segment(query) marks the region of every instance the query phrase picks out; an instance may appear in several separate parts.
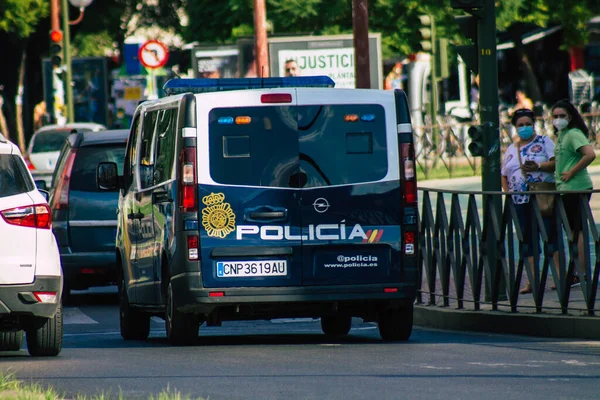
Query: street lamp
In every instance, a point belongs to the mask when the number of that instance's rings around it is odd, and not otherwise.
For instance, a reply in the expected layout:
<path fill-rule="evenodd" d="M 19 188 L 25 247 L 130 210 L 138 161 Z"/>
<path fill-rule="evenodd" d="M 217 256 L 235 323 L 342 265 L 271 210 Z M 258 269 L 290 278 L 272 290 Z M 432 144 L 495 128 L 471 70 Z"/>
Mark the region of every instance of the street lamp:
<path fill-rule="evenodd" d="M 72 70 L 70 44 L 70 30 L 69 26 L 77 24 L 83 19 L 84 9 L 91 4 L 94 0 L 67 0 L 62 0 L 62 13 L 64 37 L 64 61 L 66 69 L 65 89 L 65 93 L 67 105 L 67 119 L 70 123 L 74 122 L 73 90 L 72 87 Z M 73 21 L 69 21 L 69 3 L 74 7 L 79 8 L 80 14 L 78 18 Z"/>

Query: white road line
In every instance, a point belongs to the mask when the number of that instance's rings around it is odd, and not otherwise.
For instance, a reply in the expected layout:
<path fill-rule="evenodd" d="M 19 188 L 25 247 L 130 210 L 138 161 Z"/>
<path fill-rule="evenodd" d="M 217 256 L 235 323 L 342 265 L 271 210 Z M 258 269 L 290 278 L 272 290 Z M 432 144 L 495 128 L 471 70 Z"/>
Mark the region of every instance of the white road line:
<path fill-rule="evenodd" d="M 73 308 L 69 307 L 63 309 L 63 325 L 89 324 L 99 324 L 99 322 L 93 319 L 81 311 L 79 308 L 75 307 Z"/>

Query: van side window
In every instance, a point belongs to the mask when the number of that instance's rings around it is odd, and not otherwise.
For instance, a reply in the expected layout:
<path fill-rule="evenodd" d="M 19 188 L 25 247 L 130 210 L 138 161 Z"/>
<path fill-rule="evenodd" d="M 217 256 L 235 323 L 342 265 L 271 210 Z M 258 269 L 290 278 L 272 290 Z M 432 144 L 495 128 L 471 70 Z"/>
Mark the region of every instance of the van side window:
<path fill-rule="evenodd" d="M 128 142 L 125 156 L 123 173 L 124 185 L 124 192 L 127 193 L 130 189 L 134 181 L 137 150 L 137 146 L 139 130 L 140 120 L 141 119 L 138 115 L 133 122 Z"/>
<path fill-rule="evenodd" d="M 154 169 L 154 185 L 170 180 L 172 176 L 175 157 L 176 124 L 177 122 L 177 108 L 165 109 L 159 116 L 156 134 L 156 159 Z"/>
<path fill-rule="evenodd" d="M 147 188 L 152 186 L 154 182 L 154 137 L 158 118 L 161 111 L 154 111 L 145 113 L 142 124 L 141 142 L 139 162 L 140 178 L 141 189 Z"/>

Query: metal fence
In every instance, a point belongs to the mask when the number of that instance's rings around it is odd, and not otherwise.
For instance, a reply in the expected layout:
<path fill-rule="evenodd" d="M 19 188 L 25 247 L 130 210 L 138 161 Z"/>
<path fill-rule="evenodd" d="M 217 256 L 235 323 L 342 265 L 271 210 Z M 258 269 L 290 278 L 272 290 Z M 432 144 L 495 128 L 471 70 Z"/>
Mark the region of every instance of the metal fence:
<path fill-rule="evenodd" d="M 430 124 L 415 127 L 415 143 L 417 166 L 427 179 L 432 170 L 439 168 L 445 169 L 452 178 L 457 166 L 469 166 L 474 176 L 481 165 L 481 160 L 470 155 L 467 149 L 470 142 L 467 134 L 468 128 L 479 122 L 459 122 L 451 116 L 439 116 L 437 120 L 438 124 L 434 126 Z M 590 130 L 590 138 L 592 146 L 596 149 L 600 149 L 600 106 L 595 105 L 589 107 L 589 111 L 581 114 Z M 512 143 L 515 136 L 515 131 L 506 112 L 502 112 L 500 120 L 500 141 L 502 153 Z M 538 117 L 536 123 L 536 131 L 555 140 L 554 130 L 549 112 L 546 110 L 543 117 Z"/>
<path fill-rule="evenodd" d="M 583 255 L 579 257 L 577 246 L 567 219 L 561 194 L 555 193 L 555 205 L 551 231 L 546 231 L 539 208 L 534 196 L 530 200 L 533 212 L 528 216 L 532 225 L 532 235 L 540 239 L 533 242 L 533 266 L 527 256 L 523 257 L 525 247 L 523 235 L 512 199 L 509 194 L 501 192 L 474 192 L 420 188 L 420 238 L 419 247 L 421 289 L 417 297 L 417 303 L 461 309 L 470 308 L 476 311 L 484 309 L 497 310 L 504 308 L 512 312 L 527 311 L 541 312 L 576 313 L 592 316 L 600 311 L 596 306 L 596 300 L 600 267 L 600 239 L 593 211 L 587 196 L 591 193 L 592 202 L 600 201 L 600 191 L 581 192 L 580 203 L 582 219 Z M 531 283 L 532 293 L 527 297 L 518 293 L 527 279 Z M 558 243 L 556 257 L 549 240 L 551 234 L 557 235 Z M 580 286 L 571 288 L 571 279 L 577 270 L 580 278 Z M 556 292 L 548 291 L 549 278 L 556 283 Z M 545 296 L 549 293 L 555 293 L 549 298 Z"/>

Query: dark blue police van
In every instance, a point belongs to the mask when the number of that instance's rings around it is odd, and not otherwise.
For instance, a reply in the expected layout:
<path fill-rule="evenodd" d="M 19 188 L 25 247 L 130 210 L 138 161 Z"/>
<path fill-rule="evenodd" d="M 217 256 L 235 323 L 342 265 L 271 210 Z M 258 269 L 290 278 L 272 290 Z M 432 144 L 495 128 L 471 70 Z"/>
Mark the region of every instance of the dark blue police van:
<path fill-rule="evenodd" d="M 219 326 L 222 321 L 306 317 L 320 318 L 324 334 L 336 337 L 349 333 L 353 316 L 377 323 L 383 340 L 407 340 L 412 332 L 413 304 L 417 288 L 417 192 L 412 131 L 405 92 L 356 89 L 335 89 L 328 76 L 254 79 L 174 79 L 165 84 L 166 98 L 143 102 L 136 110 L 127 146 L 123 175 L 118 177 L 115 163 L 98 164 L 98 187 L 107 190 L 120 188 L 116 254 L 119 266 L 120 322 L 122 338 L 140 341 L 148 337 L 151 315 L 165 318 L 168 342 L 179 345 L 195 343 L 200 325 Z"/>

